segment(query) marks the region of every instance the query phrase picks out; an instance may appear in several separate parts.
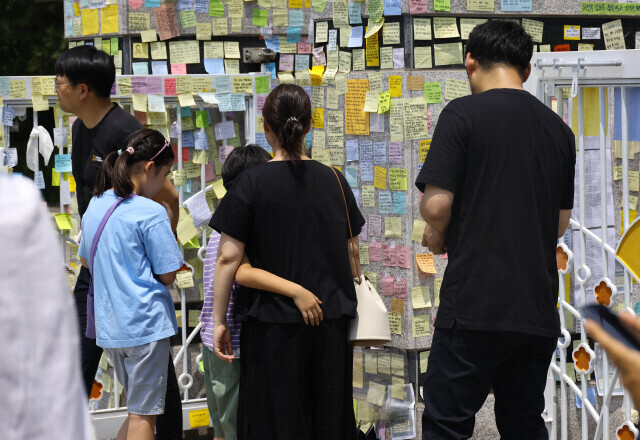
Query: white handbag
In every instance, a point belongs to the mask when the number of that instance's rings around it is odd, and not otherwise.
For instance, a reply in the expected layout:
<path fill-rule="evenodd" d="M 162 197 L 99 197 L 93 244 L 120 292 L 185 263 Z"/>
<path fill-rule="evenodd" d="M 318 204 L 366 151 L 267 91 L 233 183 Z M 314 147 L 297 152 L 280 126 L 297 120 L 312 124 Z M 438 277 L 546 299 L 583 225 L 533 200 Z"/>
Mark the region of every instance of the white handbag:
<path fill-rule="evenodd" d="M 352 248 L 350 254 L 353 259 L 359 277 L 354 279 L 354 285 L 358 302 L 356 316 L 352 321 L 350 325 L 348 340 L 354 345 L 363 346 L 383 345 L 391 341 L 389 319 L 387 310 L 381 298 L 369 280 L 362 274 L 359 260 L 355 255 L 355 247 L 344 189 L 335 169 L 331 168 L 339 182 L 345 205 Z"/>

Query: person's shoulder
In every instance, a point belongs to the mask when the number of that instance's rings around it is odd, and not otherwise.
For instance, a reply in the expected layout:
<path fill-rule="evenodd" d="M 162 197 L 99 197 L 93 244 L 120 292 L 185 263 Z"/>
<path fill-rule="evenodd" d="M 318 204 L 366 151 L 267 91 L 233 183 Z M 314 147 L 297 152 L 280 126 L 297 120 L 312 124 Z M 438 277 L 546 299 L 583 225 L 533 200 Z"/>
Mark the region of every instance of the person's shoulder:
<path fill-rule="evenodd" d="M 168 219 L 165 208 L 160 204 L 148 198 L 141 196 L 136 196 L 128 199 L 123 202 L 123 206 L 130 214 L 134 215 L 138 222 L 144 223 L 148 227 L 154 224 Z"/>
<path fill-rule="evenodd" d="M 109 125 L 113 124 L 114 125 L 118 126 L 119 129 L 126 128 L 132 130 L 136 130 L 144 128 L 135 116 L 127 112 L 123 109 L 116 103 L 114 103 L 115 108 L 114 109 L 109 116 Z"/>

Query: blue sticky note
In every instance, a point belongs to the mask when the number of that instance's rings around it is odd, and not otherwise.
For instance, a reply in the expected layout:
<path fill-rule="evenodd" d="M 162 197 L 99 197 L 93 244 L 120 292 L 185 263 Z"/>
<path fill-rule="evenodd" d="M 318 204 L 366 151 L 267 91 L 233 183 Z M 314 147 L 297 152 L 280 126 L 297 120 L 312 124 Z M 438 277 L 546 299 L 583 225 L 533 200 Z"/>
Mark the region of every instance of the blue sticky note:
<path fill-rule="evenodd" d="M 404 215 L 406 214 L 406 196 L 405 192 L 399 191 L 393 193 L 393 214 Z"/>
<path fill-rule="evenodd" d="M 80 3 L 81 8 L 88 8 L 89 6 L 89 0 L 81 0 Z"/>
<path fill-rule="evenodd" d="M 589 402 L 595 407 L 596 402 L 595 387 L 592 386 L 587 388 L 587 397 Z M 578 409 L 582 409 L 582 399 L 576 394 L 575 393 L 576 405 Z"/>
<path fill-rule="evenodd" d="M 148 67 L 148 63 L 146 62 L 133 62 L 132 65 L 133 74 L 136 75 L 148 75 L 149 73 Z"/>
<path fill-rule="evenodd" d="M 636 87 L 629 87 L 627 90 L 627 105 L 628 121 L 637 121 L 640 114 L 640 88 Z M 614 140 L 622 140 L 621 117 L 621 95 L 620 88 L 616 87 L 614 90 Z M 632 124 L 628 124 L 628 141 L 640 141 L 640 124 L 630 123 Z"/>
<path fill-rule="evenodd" d="M 273 38 L 264 40 L 267 48 L 272 50 L 276 53 L 280 53 L 280 45 L 279 38 L 278 36 L 274 36 Z"/>
<path fill-rule="evenodd" d="M 205 150 L 209 148 L 208 141 L 208 137 L 206 132 L 202 131 L 203 132 L 197 131 L 199 132 L 195 132 L 195 149 L 198 150 Z"/>
<path fill-rule="evenodd" d="M 71 154 L 59 154 L 55 156 L 55 166 L 56 172 L 71 172 L 72 170 L 71 158 Z"/>
<path fill-rule="evenodd" d="M 152 74 L 157 75 L 167 75 L 168 71 L 167 62 L 163 60 L 156 60 L 152 61 Z"/>
<path fill-rule="evenodd" d="M 312 145 L 312 134 L 310 130 L 305 136 L 305 139 L 306 145 L 309 149 Z"/>
<path fill-rule="evenodd" d="M 184 148 L 188 148 L 195 147 L 194 137 L 192 131 L 183 131 L 182 134 L 182 147 Z"/>
<path fill-rule="evenodd" d="M 384 16 L 397 16 L 401 15 L 401 1 L 399 0 L 384 0 Z"/>
<path fill-rule="evenodd" d="M 2 108 L 2 125 L 7 126 L 12 126 L 13 124 L 13 120 L 15 116 L 15 111 L 13 108 L 7 107 L 6 106 Z"/>
<path fill-rule="evenodd" d="M 145 0 L 145 8 L 155 8 L 160 7 L 160 0 Z"/>
<path fill-rule="evenodd" d="M 356 24 L 362 24 L 362 3 L 358 2 L 349 2 L 348 6 L 349 10 L 349 21 L 351 25 Z"/>
<path fill-rule="evenodd" d="M 294 67 L 295 71 L 304 71 L 308 69 L 309 67 L 310 55 L 297 55 L 296 53 L 295 58 L 295 65 Z"/>
<path fill-rule="evenodd" d="M 204 64 L 206 72 L 210 74 L 225 74 L 224 59 L 214 59 L 204 58 Z"/>
<path fill-rule="evenodd" d="M 350 139 L 345 142 L 346 153 L 347 157 L 346 161 L 357 161 L 358 159 L 359 154 L 358 149 L 358 140 L 356 139 Z"/>
<path fill-rule="evenodd" d="M 360 190 L 356 188 L 352 188 L 352 191 L 357 205 L 359 209 L 360 207 Z"/>
<path fill-rule="evenodd" d="M 177 6 L 177 10 L 179 11 L 188 10 L 193 10 L 194 8 L 193 4 L 193 0 L 178 0 Z"/>
<path fill-rule="evenodd" d="M 5 96 L 9 96 L 10 94 L 10 78 L 6 77 L 2 77 L 4 78 L 0 78 L 0 95 Z"/>
<path fill-rule="evenodd" d="M 373 146 L 372 141 L 362 140 L 360 143 L 360 161 L 361 167 L 360 171 L 361 175 L 361 182 L 373 182 L 374 178 L 373 151 Z"/>
<path fill-rule="evenodd" d="M 386 164 L 387 160 L 387 142 L 375 142 L 374 145 L 374 164 L 378 165 L 379 164 Z"/>
<path fill-rule="evenodd" d="M 214 83 L 217 95 L 218 94 L 222 94 L 231 93 L 231 78 L 227 76 L 220 76 L 214 78 Z"/>
<path fill-rule="evenodd" d="M 209 0 L 195 0 L 194 3 L 194 8 L 195 12 L 200 13 L 209 13 Z"/>
<path fill-rule="evenodd" d="M 255 137 L 256 139 L 256 144 L 258 145 L 267 151 L 267 152 L 272 153 L 272 147 L 267 142 L 265 133 L 256 133 Z"/>
<path fill-rule="evenodd" d="M 379 213 L 382 214 L 392 214 L 393 208 L 392 196 L 390 191 L 380 191 L 378 195 L 378 199 Z"/>
<path fill-rule="evenodd" d="M 527 11 L 532 11 L 532 0 L 501 0 L 501 11 L 505 12 L 510 11 L 508 12 Z"/>
<path fill-rule="evenodd" d="M 301 28 L 296 26 L 288 26 L 287 29 L 287 43 L 299 43 L 301 40 Z"/>
<path fill-rule="evenodd" d="M 358 187 L 357 168 L 353 167 L 346 167 L 345 170 L 345 177 L 350 187 L 354 188 Z"/>
<path fill-rule="evenodd" d="M 266 64 L 266 70 L 271 73 L 271 79 L 275 80 L 277 79 L 276 66 L 275 62 L 271 62 Z"/>
<path fill-rule="evenodd" d="M 181 107 L 181 117 L 188 117 L 192 116 L 191 108 L 189 107 Z"/>
<path fill-rule="evenodd" d="M 289 10 L 289 25 L 292 26 L 300 27 L 304 26 L 304 13 L 302 9 L 293 9 Z"/>

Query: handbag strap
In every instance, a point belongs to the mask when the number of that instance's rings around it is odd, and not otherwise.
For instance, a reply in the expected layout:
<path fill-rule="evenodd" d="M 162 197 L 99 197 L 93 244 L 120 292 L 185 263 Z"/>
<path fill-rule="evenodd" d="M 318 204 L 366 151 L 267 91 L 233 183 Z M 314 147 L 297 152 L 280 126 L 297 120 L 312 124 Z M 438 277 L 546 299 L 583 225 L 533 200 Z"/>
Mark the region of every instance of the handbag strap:
<path fill-rule="evenodd" d="M 98 243 L 103 230 L 105 226 L 107 221 L 110 217 L 114 211 L 124 199 L 119 197 L 118 199 L 108 210 L 105 214 L 100 223 L 97 229 L 93 239 L 90 254 L 90 258 L 91 272 L 93 268 L 94 259 Z"/>
<path fill-rule="evenodd" d="M 328 167 L 332 170 L 336 177 L 340 186 L 344 201 L 347 219 L 349 231 L 350 241 L 351 239 L 352 248 L 350 253 L 354 261 L 354 262 L 358 276 L 358 283 L 360 282 L 361 274 L 361 267 L 358 259 L 355 255 L 355 245 L 351 226 L 350 219 L 346 197 L 343 186 L 336 170 L 332 167 Z"/>

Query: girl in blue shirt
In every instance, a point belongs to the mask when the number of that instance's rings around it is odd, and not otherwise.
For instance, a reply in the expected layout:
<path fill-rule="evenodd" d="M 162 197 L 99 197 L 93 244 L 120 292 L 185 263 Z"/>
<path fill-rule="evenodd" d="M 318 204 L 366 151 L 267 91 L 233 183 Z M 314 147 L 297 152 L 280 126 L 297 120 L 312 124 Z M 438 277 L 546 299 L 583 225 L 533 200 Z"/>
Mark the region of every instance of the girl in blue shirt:
<path fill-rule="evenodd" d="M 162 134 L 155 130 L 145 129 L 132 133 L 127 140 L 125 149 L 108 155 L 98 175 L 93 197 L 82 220 L 83 237 L 79 249 L 82 264 L 91 271 L 94 295 L 96 343 L 105 350 L 114 365 L 118 378 L 123 383 L 127 398 L 128 416 L 117 438 L 140 439 L 153 439 L 156 416 L 164 412 L 169 350 L 169 337 L 178 332 L 173 301 L 167 288 L 175 279 L 176 272 L 184 263 L 170 226 L 172 213 L 168 205 L 163 206 L 151 200 L 161 187 L 173 164 L 174 158 L 173 150 Z M 95 235 L 109 210 L 115 206 L 111 216 L 107 218 L 97 244 L 93 244 Z"/>

